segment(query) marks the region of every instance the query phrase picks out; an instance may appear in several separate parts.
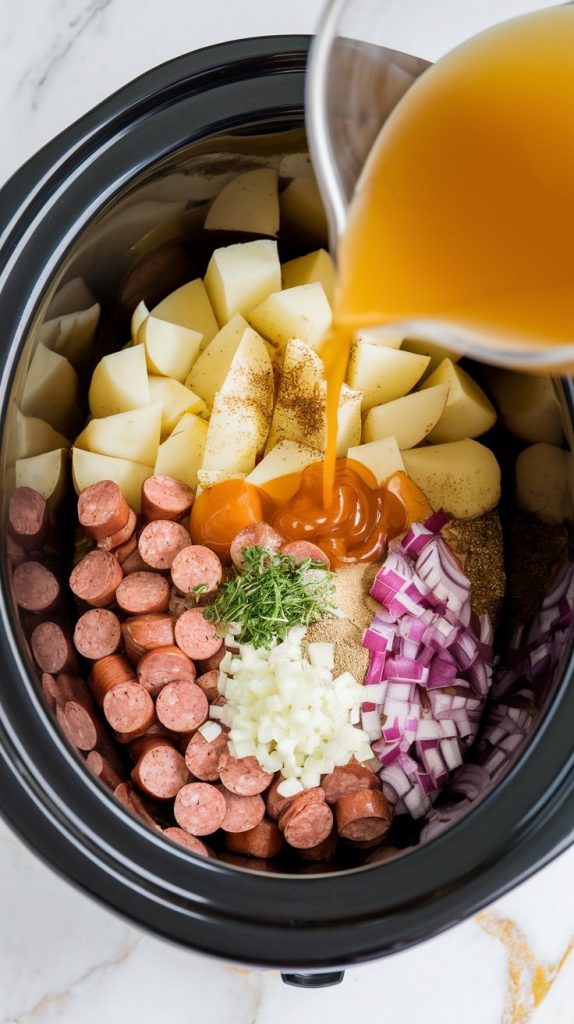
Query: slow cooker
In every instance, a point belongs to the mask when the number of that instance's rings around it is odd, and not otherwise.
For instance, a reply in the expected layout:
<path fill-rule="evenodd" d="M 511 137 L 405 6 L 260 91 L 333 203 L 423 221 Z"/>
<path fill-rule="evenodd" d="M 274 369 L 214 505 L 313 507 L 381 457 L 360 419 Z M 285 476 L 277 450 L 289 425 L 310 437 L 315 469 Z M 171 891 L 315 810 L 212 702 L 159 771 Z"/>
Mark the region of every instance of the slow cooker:
<path fill-rule="evenodd" d="M 552 859 L 571 842 L 574 828 L 573 663 L 570 643 L 527 739 L 509 761 L 501 779 L 435 838 L 357 867 L 322 871 L 315 866 L 301 874 L 256 871 L 197 856 L 168 842 L 129 813 L 88 771 L 43 704 L 35 669 L 12 601 L 7 553 L 2 542 L 0 639 L 3 674 L 0 690 L 0 811 L 14 830 L 50 866 L 94 898 L 140 926 L 177 943 L 237 963 L 281 970 L 288 981 L 304 984 L 329 984 L 340 979 L 344 966 L 372 960 L 428 938 L 481 908 Z M 128 85 L 51 142 L 18 172 L 2 190 L 0 237 L 1 390 L 3 507 L 8 503 L 14 459 L 13 421 L 55 292 L 68 281 L 81 277 L 102 304 L 103 314 L 97 341 L 99 355 L 126 341 L 131 288 L 165 291 L 181 283 L 191 264 L 202 274 L 206 258 L 199 238 L 191 245 L 197 214 L 237 169 L 303 159 L 307 153 L 303 127 L 304 81 L 309 38 L 284 36 L 235 41 L 184 56 L 153 70 Z M 566 426 L 573 422 L 574 390 L 569 380 L 559 385 Z M 64 548 L 73 546 L 72 514 L 62 510 L 58 523 Z M 159 252 L 180 255 L 159 260 L 151 277 L 141 270 L 150 255 Z M 284 240 L 294 255 L 305 240 Z M 85 386 L 89 367 L 78 367 L 80 383 Z M 44 406 L 60 396 L 43 394 Z M 187 248 L 181 249 L 182 230 L 186 231 Z"/>

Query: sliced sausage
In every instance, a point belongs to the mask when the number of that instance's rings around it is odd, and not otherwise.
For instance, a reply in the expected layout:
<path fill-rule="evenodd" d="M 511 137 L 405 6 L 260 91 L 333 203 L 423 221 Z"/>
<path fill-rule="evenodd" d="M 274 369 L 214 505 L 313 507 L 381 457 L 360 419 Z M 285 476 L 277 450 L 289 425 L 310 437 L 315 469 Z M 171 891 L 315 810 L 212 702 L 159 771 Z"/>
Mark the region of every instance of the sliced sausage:
<path fill-rule="evenodd" d="M 279 827 L 282 832 L 287 843 L 297 849 L 307 849 L 317 846 L 327 838 L 333 827 L 333 815 L 331 809 L 326 802 L 323 790 L 319 787 L 315 787 L 296 796 L 284 810 L 279 819 Z"/>
<path fill-rule="evenodd" d="M 48 614 L 57 608 L 61 592 L 60 585 L 54 574 L 38 561 L 24 561 L 15 568 L 12 578 L 14 598 L 18 605 L 28 611 L 44 614 Z"/>
<path fill-rule="evenodd" d="M 116 601 L 122 610 L 131 615 L 160 613 L 168 611 L 170 589 L 168 582 L 165 578 L 157 573 L 146 571 L 133 573 L 123 578 L 116 590 Z"/>
<path fill-rule="evenodd" d="M 203 595 L 213 593 L 221 583 L 222 577 L 222 565 L 216 553 L 202 545 L 189 545 L 177 553 L 171 565 L 171 575 L 172 581 L 176 588 L 184 594 L 189 594 L 197 587 L 203 587 Z"/>
<path fill-rule="evenodd" d="M 282 835 L 276 823 L 264 817 L 255 827 L 250 830 L 238 833 L 227 833 L 225 840 L 225 845 L 228 850 L 241 855 L 265 859 L 272 858 L 280 852 L 283 841 Z"/>
<path fill-rule="evenodd" d="M 176 680 L 182 680 L 193 683 L 195 679 L 195 667 L 193 663 L 184 652 L 174 645 L 157 647 L 143 655 L 137 666 L 138 677 L 139 681 L 153 696 L 157 696 L 166 685 Z"/>
<path fill-rule="evenodd" d="M 60 700 L 60 692 L 56 680 L 52 674 L 44 672 L 41 678 L 41 688 L 44 699 L 45 702 L 52 712 L 56 713 L 56 708 Z"/>
<path fill-rule="evenodd" d="M 69 581 L 71 590 L 78 599 L 93 607 L 104 607 L 114 602 L 117 589 L 123 579 L 123 571 L 117 560 L 108 552 L 99 549 L 95 549 L 90 552 L 76 565 L 71 574 Z"/>
<path fill-rule="evenodd" d="M 109 479 L 94 483 L 83 490 L 78 499 L 78 518 L 81 525 L 88 536 L 97 541 L 110 536 L 123 529 L 128 524 L 130 509 L 117 484 Z"/>
<path fill-rule="evenodd" d="M 188 771 L 183 757 L 169 741 L 163 738 L 146 736 L 130 745 L 130 753 L 137 758 L 132 773 L 132 781 L 150 797 L 163 800 L 175 797 L 177 793 L 188 781 Z"/>
<path fill-rule="evenodd" d="M 190 738 L 185 751 L 185 758 L 188 769 L 193 776 L 200 780 L 213 782 L 219 779 L 219 762 L 222 755 L 227 749 L 228 735 L 228 730 L 222 727 L 222 731 L 214 739 L 209 741 L 205 739 L 201 732 L 197 732 Z"/>
<path fill-rule="evenodd" d="M 196 678 L 196 683 L 204 692 L 209 703 L 213 703 L 220 696 L 218 688 L 219 670 L 216 669 L 202 674 Z"/>
<path fill-rule="evenodd" d="M 61 673 L 57 680 L 60 696 L 56 712 L 58 723 L 69 740 L 77 749 L 86 752 L 93 750 L 103 738 L 103 729 L 89 692 L 82 679 Z"/>
<path fill-rule="evenodd" d="M 156 475 L 145 480 L 142 486 L 141 501 L 143 515 L 148 521 L 161 520 L 178 520 L 190 512 L 194 499 L 194 491 L 183 482 L 171 477 L 162 475 Z"/>
<path fill-rule="evenodd" d="M 299 849 L 300 856 L 306 860 L 311 861 L 326 861 L 331 860 L 335 857 L 338 841 L 336 830 L 333 828 L 330 834 L 320 843 L 316 846 L 304 849 Z"/>
<path fill-rule="evenodd" d="M 176 622 L 174 629 L 175 642 L 191 659 L 206 659 L 217 653 L 223 644 L 222 638 L 218 636 L 216 624 L 205 619 L 201 608 L 185 611 Z"/>
<path fill-rule="evenodd" d="M 268 813 L 273 819 L 278 819 L 284 810 L 295 797 L 287 797 L 280 795 L 277 791 L 280 784 L 286 780 L 281 773 L 277 773 L 265 795 L 265 799 Z"/>
<path fill-rule="evenodd" d="M 254 756 L 249 756 L 238 759 L 227 752 L 222 755 L 219 765 L 219 773 L 222 784 L 231 792 L 240 796 L 252 796 L 266 790 L 273 780 L 273 774 L 263 770 Z"/>
<path fill-rule="evenodd" d="M 114 686 L 106 693 L 102 705 L 104 715 L 110 726 L 123 742 L 129 741 L 142 735 L 146 732 L 154 721 L 155 711 L 152 699 L 148 692 L 136 681 L 127 681 Z"/>
<path fill-rule="evenodd" d="M 8 528 L 13 540 L 27 550 L 37 550 L 42 547 L 48 535 L 50 524 L 50 516 L 47 503 L 40 493 L 30 487 L 18 487 L 14 492 L 10 500 L 8 511 Z"/>
<path fill-rule="evenodd" d="M 206 721 L 209 711 L 208 701 L 202 689 L 192 681 L 180 679 L 169 683 L 163 687 L 156 700 L 156 714 L 161 723 L 167 728 L 178 733 L 185 733 L 193 731 Z"/>
<path fill-rule="evenodd" d="M 242 568 L 244 563 L 243 551 L 248 547 L 259 546 L 273 553 L 279 552 L 286 540 L 267 523 L 257 523 L 245 527 L 239 531 L 231 543 L 230 552 L 232 561 L 238 568 Z"/>
<path fill-rule="evenodd" d="M 98 660 L 92 667 L 89 683 L 97 703 L 101 705 L 106 694 L 112 687 L 126 681 L 135 680 L 134 670 L 128 661 L 121 655 L 115 654 Z"/>
<path fill-rule="evenodd" d="M 221 827 L 228 832 L 238 833 L 248 831 L 256 827 L 264 817 L 265 811 L 265 805 L 263 799 L 259 794 L 251 796 L 240 796 L 232 793 L 224 787 L 220 787 L 220 791 L 224 798 L 226 809 L 225 816 Z"/>
<path fill-rule="evenodd" d="M 330 561 L 328 556 L 319 546 L 307 541 L 294 541 L 283 545 L 281 548 L 281 554 L 289 555 L 298 561 L 304 561 L 311 559 L 314 561 L 323 563 L 330 570 Z"/>
<path fill-rule="evenodd" d="M 124 621 L 121 627 L 123 639 L 127 655 L 134 664 L 138 664 L 147 651 L 153 650 L 158 647 L 174 646 L 174 639 L 173 620 L 170 615 L 151 614 L 132 617 Z"/>
<path fill-rule="evenodd" d="M 207 856 L 211 856 L 212 854 L 208 847 L 196 837 L 175 825 L 163 830 L 164 835 L 174 842 L 187 848 L 198 855 Z"/>
<path fill-rule="evenodd" d="M 169 570 L 177 553 L 191 544 L 191 539 L 188 531 L 178 523 L 166 520 L 155 520 L 145 526 L 140 535 L 138 543 L 140 555 L 149 567 L 160 571 Z"/>
<path fill-rule="evenodd" d="M 208 658 L 198 660 L 198 667 L 201 674 L 205 674 L 219 668 L 220 665 L 226 652 L 225 646 L 222 644 L 221 646 L 215 654 Z"/>
<path fill-rule="evenodd" d="M 392 814 L 390 806 L 386 798 L 381 792 L 365 789 L 353 794 L 342 796 L 335 805 L 337 828 L 339 835 L 347 839 L 363 842 L 383 837 L 389 830 L 392 820 Z"/>
<path fill-rule="evenodd" d="M 127 576 L 135 572 L 145 571 L 149 571 L 149 567 L 142 557 L 139 551 L 138 542 L 135 533 L 129 541 L 114 550 L 114 555 L 120 563 L 125 576 Z"/>
<path fill-rule="evenodd" d="M 149 812 L 142 798 L 137 792 L 132 784 L 128 782 L 123 782 L 118 785 L 114 791 L 114 795 L 121 803 L 153 829 L 163 831 Z"/>
<path fill-rule="evenodd" d="M 323 776 L 321 780 L 321 785 L 324 791 L 327 802 L 332 805 L 342 796 L 352 794 L 364 789 L 381 790 L 381 782 L 375 773 L 370 769 L 356 762 L 350 762 L 345 765 L 336 767 L 332 772 Z"/>
<path fill-rule="evenodd" d="M 226 800 L 220 791 L 214 786 L 204 782 L 188 783 L 180 789 L 175 799 L 174 810 L 174 815 L 177 822 L 184 830 L 194 835 L 200 836 L 212 834 L 220 828 L 226 816 Z"/>
<path fill-rule="evenodd" d="M 120 645 L 121 639 L 121 629 L 119 619 L 112 611 L 105 609 L 91 609 L 82 615 L 77 621 L 74 633 L 74 643 L 77 650 L 82 656 L 94 661 L 104 658 L 115 653 Z"/>
<path fill-rule="evenodd" d="M 87 755 L 86 759 L 86 763 L 90 771 L 106 785 L 113 790 L 122 783 L 122 779 L 116 770 L 100 752 L 92 749 Z"/>
<path fill-rule="evenodd" d="M 45 672 L 56 674 L 72 670 L 75 666 L 76 660 L 74 650 L 70 640 L 61 625 L 53 621 L 46 621 L 36 626 L 31 635 L 30 642 L 34 658 L 41 669 Z"/>
<path fill-rule="evenodd" d="M 133 536 L 136 528 L 137 520 L 137 515 L 133 509 L 129 507 L 129 512 L 127 522 L 122 528 L 115 532 L 98 540 L 97 543 L 98 547 L 108 551 L 114 551 L 127 543 Z"/>

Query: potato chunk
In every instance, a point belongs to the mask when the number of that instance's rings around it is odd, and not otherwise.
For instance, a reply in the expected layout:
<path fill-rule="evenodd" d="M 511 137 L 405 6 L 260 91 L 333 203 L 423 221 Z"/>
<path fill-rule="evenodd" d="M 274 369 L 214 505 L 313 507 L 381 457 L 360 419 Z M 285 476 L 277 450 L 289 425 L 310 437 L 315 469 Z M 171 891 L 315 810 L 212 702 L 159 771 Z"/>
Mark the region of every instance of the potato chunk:
<path fill-rule="evenodd" d="M 500 468 L 494 454 L 485 446 L 474 440 L 466 439 L 453 442 L 411 449 L 401 453 L 407 473 L 426 495 L 434 510 L 442 508 L 449 514 L 460 519 L 474 518 L 496 507 L 500 498 Z"/>

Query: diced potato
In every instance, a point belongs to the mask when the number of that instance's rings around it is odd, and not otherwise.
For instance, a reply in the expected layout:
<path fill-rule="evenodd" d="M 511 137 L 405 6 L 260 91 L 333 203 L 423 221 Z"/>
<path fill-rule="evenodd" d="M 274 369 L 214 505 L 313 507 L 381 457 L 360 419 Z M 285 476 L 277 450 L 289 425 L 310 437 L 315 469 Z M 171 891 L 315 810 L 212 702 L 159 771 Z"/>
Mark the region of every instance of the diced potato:
<path fill-rule="evenodd" d="M 270 168 L 258 168 L 237 175 L 227 184 L 215 198 L 206 217 L 204 225 L 206 230 L 238 231 L 277 237 L 279 227 L 279 205 L 277 185 L 278 181 L 277 172 Z"/>
<path fill-rule="evenodd" d="M 396 440 L 393 436 L 354 447 L 348 449 L 347 457 L 362 464 L 373 473 L 379 486 L 385 482 L 390 476 L 399 471 L 405 471 L 405 465 Z"/>
<path fill-rule="evenodd" d="M 268 423 L 258 406 L 248 400 L 243 400 L 235 396 L 216 394 L 209 423 L 203 461 L 201 469 L 223 471 L 227 474 L 249 473 L 254 469 L 257 456 L 261 450 L 261 437 L 265 437 L 268 429 Z"/>
<path fill-rule="evenodd" d="M 428 440 L 433 443 L 441 443 L 477 437 L 489 430 L 496 421 L 496 411 L 481 388 L 468 374 L 446 357 L 420 387 L 422 391 L 443 384 L 448 385 L 448 396 L 444 410 L 437 424 L 428 434 Z"/>
<path fill-rule="evenodd" d="M 323 372 L 323 365 L 319 356 L 302 341 L 296 339 L 289 342 L 286 349 L 282 374 L 276 399 L 266 451 L 271 451 L 280 440 L 291 440 L 315 449 L 325 450 L 326 390 Z"/>
<path fill-rule="evenodd" d="M 402 344 L 402 350 L 421 355 L 425 355 L 429 357 L 429 361 L 427 372 L 431 372 L 446 358 L 450 358 L 453 363 L 457 363 L 462 357 L 462 353 L 454 351 L 433 342 L 416 339 L 405 339 Z"/>
<path fill-rule="evenodd" d="M 198 278 L 175 290 L 151 310 L 151 314 L 158 318 L 198 332 L 202 335 L 201 350 L 206 347 L 218 331 L 219 327 L 202 278 Z"/>
<path fill-rule="evenodd" d="M 325 246 L 328 240 L 328 227 L 323 205 L 318 187 L 314 178 L 298 176 L 293 179 L 280 194 L 280 206 L 281 228 L 282 233 L 298 239 L 299 243 L 308 246 Z"/>
<path fill-rule="evenodd" d="M 332 318 L 331 310 L 322 285 L 317 282 L 276 292 L 269 296 L 247 314 L 247 318 L 253 327 L 279 348 L 284 348 L 289 341 L 296 338 L 315 348 L 330 325 Z"/>
<path fill-rule="evenodd" d="M 162 402 L 157 402 L 148 406 L 100 419 L 92 418 L 75 442 L 75 447 L 101 454 L 137 462 L 147 465 L 153 465 L 156 459 L 160 440 L 162 417 Z"/>
<path fill-rule="evenodd" d="M 250 329 L 248 323 L 240 314 L 236 314 L 215 336 L 196 361 L 186 381 L 186 385 L 199 395 L 206 403 L 210 409 L 213 404 L 215 395 L 220 389 L 227 374 L 245 331 Z"/>
<path fill-rule="evenodd" d="M 150 404 L 150 390 L 147 371 L 145 351 L 143 346 L 134 346 L 105 356 L 97 365 L 92 376 L 89 392 L 89 404 L 92 415 L 101 418 L 144 406 Z"/>
<path fill-rule="evenodd" d="M 57 431 L 66 434 L 74 432 L 80 401 L 80 393 L 78 376 L 69 361 L 63 356 L 48 349 L 43 344 L 38 344 L 31 361 L 26 378 L 21 403 L 21 410 L 25 415 L 45 420 Z"/>
<path fill-rule="evenodd" d="M 515 436 L 532 443 L 541 442 L 557 445 L 561 444 L 563 436 L 559 402 L 554 382 L 551 378 L 495 368 L 489 370 L 487 382 L 496 406 L 505 425 Z"/>
<path fill-rule="evenodd" d="M 72 448 L 72 471 L 74 486 L 78 494 L 88 486 L 102 480 L 111 480 L 117 483 L 129 505 L 137 512 L 141 512 L 141 487 L 144 481 L 154 473 L 154 467 L 127 460 L 110 457 L 90 452 L 77 448 Z"/>
<path fill-rule="evenodd" d="M 362 440 L 367 443 L 394 434 L 400 449 L 409 449 L 420 443 L 434 427 L 440 418 L 445 408 L 449 391 L 449 384 L 443 383 L 396 399 L 383 405 L 373 407 L 366 414 L 363 423 Z"/>
<path fill-rule="evenodd" d="M 283 440 L 278 443 L 261 461 L 247 477 L 247 482 L 264 488 L 272 497 L 276 494 L 286 501 L 295 493 L 298 487 L 297 474 L 301 472 L 309 465 L 323 459 L 323 453 L 300 443 L 288 440 Z M 273 482 L 290 475 L 295 477 L 292 488 L 286 488 L 284 480 L 279 490 L 273 487 Z"/>
<path fill-rule="evenodd" d="M 495 508 L 500 498 L 500 468 L 494 454 L 487 448 L 475 440 L 465 439 L 448 443 L 417 448 L 402 452 L 405 469 L 414 482 L 423 490 L 434 510 L 442 508 L 449 514 L 460 519 L 471 519 Z"/>
<path fill-rule="evenodd" d="M 391 326 L 376 328 L 365 328 L 357 331 L 355 337 L 355 342 L 361 342 L 363 341 L 372 345 L 384 346 L 393 349 L 401 349 L 404 339 L 404 333 Z"/>
<path fill-rule="evenodd" d="M 199 332 L 166 321 L 150 315 L 139 328 L 137 339 L 145 348 L 148 371 L 153 374 L 170 377 L 183 383 L 187 378 L 200 351 L 202 336 Z"/>
<path fill-rule="evenodd" d="M 362 396 L 360 392 L 351 389 L 343 383 L 341 390 L 338 413 L 337 444 L 336 457 L 345 457 L 348 449 L 361 443 L 361 406 Z"/>
<path fill-rule="evenodd" d="M 421 356 L 400 350 L 395 350 L 383 345 L 377 345 L 361 340 L 352 346 L 348 367 L 347 382 L 350 387 L 361 391 L 363 395 L 362 408 L 363 412 L 402 396 L 412 389 L 424 373 L 429 361 L 428 356 Z"/>
<path fill-rule="evenodd" d="M 336 271 L 333 259 L 325 249 L 319 249 L 304 256 L 288 261 L 282 265 L 282 281 L 284 289 L 290 289 L 298 286 L 320 282 L 331 307 L 333 303 Z"/>
<path fill-rule="evenodd" d="M 537 443 L 527 448 L 519 454 L 516 464 L 516 499 L 521 508 L 548 524 L 559 524 L 572 517 L 573 511 L 571 491 L 573 473 L 572 454 L 554 445 L 543 443 Z"/>
<path fill-rule="evenodd" d="M 149 315 L 149 311 L 144 301 L 142 300 L 137 305 L 132 315 L 131 322 L 131 337 L 133 345 L 138 343 L 138 334 L 141 327 Z M 129 347 L 129 343 L 124 348 Z"/>
<path fill-rule="evenodd" d="M 172 432 L 178 422 L 185 413 L 203 414 L 207 411 L 205 404 L 201 397 L 178 381 L 169 378 L 150 375 L 149 380 L 150 403 L 162 403 L 162 421 L 161 430 L 163 439 Z"/>
<path fill-rule="evenodd" d="M 196 488 L 198 482 L 197 475 L 203 459 L 208 426 L 205 420 L 196 415 L 186 413 L 181 419 L 167 439 L 159 446 L 154 473 L 160 475 L 172 476 L 182 481 L 192 488 Z"/>
<path fill-rule="evenodd" d="M 66 437 L 54 429 L 45 420 L 25 416 L 17 410 L 16 414 L 15 435 L 15 449 L 14 458 L 19 459 L 25 459 L 57 449 L 70 448 L 70 443 Z"/>
<path fill-rule="evenodd" d="M 204 280 L 207 292 L 219 324 L 223 326 L 237 313 L 245 315 L 268 296 L 281 288 L 281 271 L 276 242 L 271 240 L 258 240 L 246 243 L 239 243 L 215 250 L 210 260 Z"/>
<path fill-rule="evenodd" d="M 247 328 L 233 357 L 230 367 L 218 393 L 220 398 L 230 399 L 234 397 L 243 402 L 248 401 L 257 407 L 261 414 L 259 420 L 262 431 L 258 441 L 258 451 L 262 450 L 266 442 L 273 410 L 274 392 L 274 376 L 272 363 L 263 339 L 252 328 Z"/>
<path fill-rule="evenodd" d="M 68 484 L 68 461 L 69 453 L 67 448 L 61 448 L 46 452 L 27 458 L 18 459 L 15 464 L 15 482 L 17 487 L 28 487 L 38 491 L 53 508 L 58 507 L 65 497 Z"/>

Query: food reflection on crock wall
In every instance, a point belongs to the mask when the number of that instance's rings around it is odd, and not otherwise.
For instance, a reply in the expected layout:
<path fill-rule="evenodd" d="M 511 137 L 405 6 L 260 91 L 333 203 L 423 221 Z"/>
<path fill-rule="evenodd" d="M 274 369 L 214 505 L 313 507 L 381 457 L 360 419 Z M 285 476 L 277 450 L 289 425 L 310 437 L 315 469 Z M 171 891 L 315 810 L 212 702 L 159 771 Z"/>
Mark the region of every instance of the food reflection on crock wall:
<path fill-rule="evenodd" d="M 572 602 L 572 572 L 565 569 L 536 624 L 514 634 L 512 656 L 493 678 L 494 646 L 505 590 L 500 467 L 491 447 L 511 448 L 516 468 L 515 500 L 528 516 L 557 528 L 570 518 L 569 455 L 563 444 L 557 400 L 550 381 L 490 370 L 480 378 L 493 401 L 452 352 L 384 332 L 357 334 L 339 404 L 336 473 L 331 504 L 322 504 L 322 460 L 326 445 L 326 383 L 319 348 L 329 322 L 335 279 L 333 261 L 322 248 L 280 263 L 281 218 L 304 210 L 308 188 L 278 192 L 277 172 L 260 168 L 233 178 L 210 205 L 204 231 L 246 231 L 244 204 L 255 238 L 214 249 L 204 277 L 190 280 L 149 307 L 134 294 L 130 341 L 95 364 L 89 388 L 90 416 L 73 443 L 70 468 L 78 497 L 74 564 L 67 581 L 54 573 L 55 515 L 66 496 L 81 377 L 88 369 L 100 308 L 78 278 L 61 288 L 31 366 L 16 426 L 17 457 L 7 536 L 14 596 L 49 708 L 92 772 L 147 824 L 196 853 L 243 864 L 376 859 L 371 847 L 409 845 L 400 841 L 400 820 L 423 823 L 423 837 L 436 834 L 492 783 L 520 744 L 534 715 L 539 675 L 557 664 Z"/>

